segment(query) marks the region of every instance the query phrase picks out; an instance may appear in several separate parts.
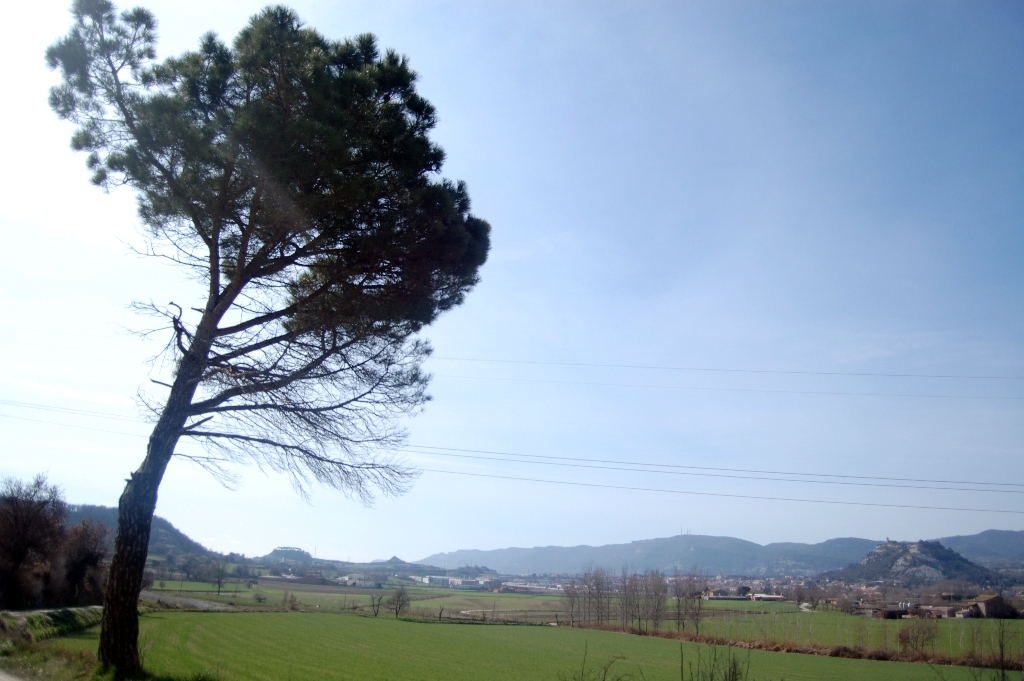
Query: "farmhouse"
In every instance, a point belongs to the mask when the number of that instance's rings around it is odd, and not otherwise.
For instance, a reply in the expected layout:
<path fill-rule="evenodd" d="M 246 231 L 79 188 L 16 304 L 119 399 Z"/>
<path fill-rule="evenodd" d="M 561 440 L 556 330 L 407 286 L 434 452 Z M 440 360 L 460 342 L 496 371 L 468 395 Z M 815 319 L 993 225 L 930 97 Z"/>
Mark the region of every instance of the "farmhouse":
<path fill-rule="evenodd" d="M 958 612 L 955 617 L 961 617 L 962 612 L 964 618 L 971 617 L 996 618 L 1012 618 L 1017 616 L 1016 610 L 999 595 L 995 594 L 986 594 L 967 602 L 964 611 Z"/>
<path fill-rule="evenodd" d="M 956 615 L 956 608 L 947 606 L 921 606 L 917 609 L 920 617 L 929 618 L 954 618 Z"/>

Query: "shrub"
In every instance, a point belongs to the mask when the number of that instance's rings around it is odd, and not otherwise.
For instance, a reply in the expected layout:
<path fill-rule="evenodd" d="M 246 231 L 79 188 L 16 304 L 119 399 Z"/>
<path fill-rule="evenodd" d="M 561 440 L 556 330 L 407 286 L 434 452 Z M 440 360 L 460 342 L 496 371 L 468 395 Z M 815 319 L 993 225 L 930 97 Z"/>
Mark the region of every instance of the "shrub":
<path fill-rule="evenodd" d="M 913 652 L 921 651 L 933 644 L 937 637 L 939 628 L 937 620 L 932 619 L 915 619 L 909 625 L 901 628 L 897 636 L 897 642 L 901 650 Z"/>

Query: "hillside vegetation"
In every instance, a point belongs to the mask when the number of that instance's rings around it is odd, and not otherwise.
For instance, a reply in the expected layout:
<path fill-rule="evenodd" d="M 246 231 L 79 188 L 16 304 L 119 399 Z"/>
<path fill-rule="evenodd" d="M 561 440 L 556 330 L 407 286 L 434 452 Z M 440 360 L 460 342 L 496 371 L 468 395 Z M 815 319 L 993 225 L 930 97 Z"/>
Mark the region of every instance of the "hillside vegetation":
<path fill-rule="evenodd" d="M 989 568 L 1018 567 L 1024 566 L 1024 531 L 987 530 L 974 535 L 945 537 L 938 542 L 981 565 Z"/>
<path fill-rule="evenodd" d="M 176 528 L 168 520 L 154 515 L 150 535 L 149 556 L 165 556 L 169 553 L 184 555 L 207 556 L 212 552 Z M 68 507 L 68 524 L 73 524 L 85 519 L 99 520 L 110 530 L 108 537 L 108 550 L 112 551 L 117 524 L 117 508 L 94 505 L 72 505 Z"/>

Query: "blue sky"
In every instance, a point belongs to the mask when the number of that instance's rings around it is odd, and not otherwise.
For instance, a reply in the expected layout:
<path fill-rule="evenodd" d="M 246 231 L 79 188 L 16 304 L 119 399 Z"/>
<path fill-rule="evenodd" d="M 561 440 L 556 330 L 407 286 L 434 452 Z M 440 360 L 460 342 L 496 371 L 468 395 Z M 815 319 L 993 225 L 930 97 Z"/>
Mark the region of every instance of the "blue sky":
<path fill-rule="evenodd" d="M 435 137 L 449 153 L 444 175 L 468 181 L 475 212 L 493 224 L 492 255 L 468 301 L 424 333 L 434 345 L 432 403 L 407 425 L 412 445 L 706 467 L 1024 483 L 1024 380 L 751 373 L 474 362 L 467 359 L 792 371 L 1024 377 L 1024 192 L 1024 11 L 1018 3 L 848 2 L 625 3 L 305 2 L 292 5 L 308 23 L 333 39 L 368 31 L 409 57 L 441 119 Z M 64 3 L 42 2 L 15 8 L 20 33 L 2 46 L 14 105 L 4 108 L 8 158 L 2 172 L 0 306 L 6 321 L 0 343 L 0 416 L 6 438 L 0 473 L 24 477 L 45 470 L 74 502 L 115 504 L 126 474 L 142 460 L 145 426 L 135 422 L 134 394 L 163 369 L 144 363 L 157 347 L 123 332 L 150 323 L 126 310 L 131 300 L 183 301 L 202 293 L 173 269 L 129 254 L 138 239 L 132 196 L 124 190 L 107 195 L 89 186 L 83 160 L 68 149 L 69 128 L 47 110 L 43 51 L 70 23 Z M 244 468 L 238 490 L 228 491 L 185 462 L 175 462 L 166 477 L 157 512 L 214 549 L 260 555 L 278 545 L 299 545 L 336 559 L 417 558 L 443 550 L 630 541 L 680 532 L 733 535 L 756 541 L 817 541 L 836 536 L 918 539 L 997 528 L 1024 529 L 1023 515 L 802 503 L 594 488 L 424 472 L 410 493 L 366 508 L 329 490 L 316 490 L 307 504 L 278 476 Z M 1024 511 L 1024 494 L 823 485 L 531 465 L 457 458 L 410 447 L 407 460 L 423 469 L 720 494 Z M 149 2 L 161 23 L 161 55 L 188 50 L 208 28 L 231 38 L 260 3 Z M 126 420 L 16 406 L 11 401 L 118 415 Z"/>

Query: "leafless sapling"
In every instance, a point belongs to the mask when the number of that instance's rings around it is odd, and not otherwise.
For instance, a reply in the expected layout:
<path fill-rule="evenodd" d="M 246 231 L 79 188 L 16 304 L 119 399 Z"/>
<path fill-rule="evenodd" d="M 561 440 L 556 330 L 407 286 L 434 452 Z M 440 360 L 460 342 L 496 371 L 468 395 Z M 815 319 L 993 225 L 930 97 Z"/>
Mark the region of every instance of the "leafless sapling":
<path fill-rule="evenodd" d="M 399 617 L 408 610 L 411 600 L 408 591 L 404 585 L 399 587 L 393 592 L 388 601 L 389 610 L 394 613 L 395 617 Z"/>

